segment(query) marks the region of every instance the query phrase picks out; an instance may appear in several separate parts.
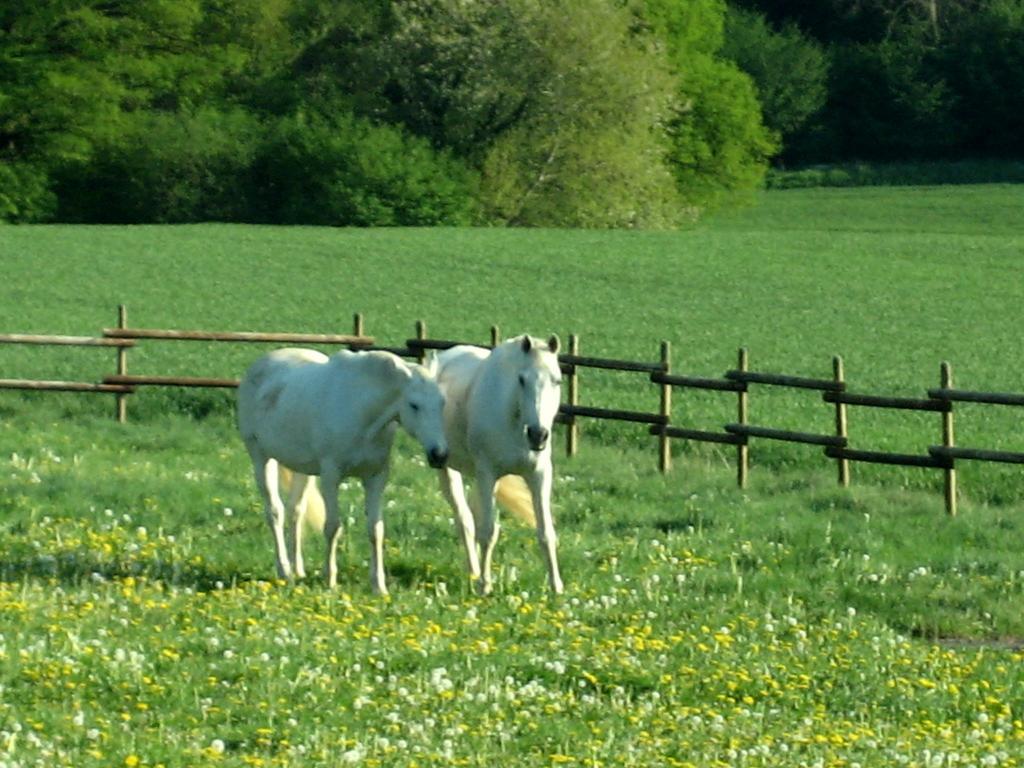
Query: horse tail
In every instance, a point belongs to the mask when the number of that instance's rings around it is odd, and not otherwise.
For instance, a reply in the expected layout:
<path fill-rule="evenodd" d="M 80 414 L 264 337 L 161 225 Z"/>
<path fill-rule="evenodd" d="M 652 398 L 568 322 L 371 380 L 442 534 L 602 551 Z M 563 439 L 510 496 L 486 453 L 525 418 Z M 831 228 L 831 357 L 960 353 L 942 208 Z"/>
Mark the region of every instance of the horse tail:
<path fill-rule="evenodd" d="M 495 489 L 495 500 L 514 517 L 526 525 L 535 526 L 536 520 L 531 493 L 523 478 L 517 475 L 506 475 L 499 479 Z"/>
<path fill-rule="evenodd" d="M 326 518 L 324 502 L 314 479 L 310 477 L 300 499 L 299 498 L 294 508 L 299 509 L 305 506 L 304 522 L 309 529 L 318 532 L 322 532 Z M 282 488 L 287 489 L 290 499 L 293 492 L 292 486 L 294 478 L 292 471 L 279 464 L 279 481 Z"/>

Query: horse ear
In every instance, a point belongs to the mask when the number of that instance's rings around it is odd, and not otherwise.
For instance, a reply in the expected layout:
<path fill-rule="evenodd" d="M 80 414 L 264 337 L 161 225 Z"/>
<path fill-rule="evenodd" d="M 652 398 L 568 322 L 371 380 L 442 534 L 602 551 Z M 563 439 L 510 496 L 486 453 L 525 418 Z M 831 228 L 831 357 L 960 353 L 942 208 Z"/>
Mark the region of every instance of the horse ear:
<path fill-rule="evenodd" d="M 557 334 L 552 334 L 549 339 L 548 342 L 549 351 L 554 354 L 557 354 L 560 347 L 560 342 L 559 338 Z"/>
<path fill-rule="evenodd" d="M 532 350 L 532 338 L 527 334 L 523 336 L 521 346 L 523 352 L 528 353 Z"/>

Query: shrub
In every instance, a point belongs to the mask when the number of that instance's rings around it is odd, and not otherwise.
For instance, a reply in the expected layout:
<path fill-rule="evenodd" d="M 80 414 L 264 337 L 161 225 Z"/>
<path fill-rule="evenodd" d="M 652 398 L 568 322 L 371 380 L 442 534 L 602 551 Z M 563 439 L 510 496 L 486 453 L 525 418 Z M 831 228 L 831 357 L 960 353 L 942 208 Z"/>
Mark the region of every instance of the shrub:
<path fill-rule="evenodd" d="M 121 223 L 172 223 L 211 220 L 231 221 L 245 219 L 247 193 L 243 184 L 262 131 L 256 117 L 238 108 L 227 111 L 204 109 L 193 115 L 165 113 L 139 112 L 126 117 L 123 129 L 97 144 L 91 157 L 85 162 L 66 166 L 59 175 L 60 219 L 70 221 Z"/>
<path fill-rule="evenodd" d="M 255 215 L 260 220 L 280 223 L 369 226 L 467 224 L 474 220 L 476 178 L 465 165 L 445 152 L 434 151 L 426 140 L 410 136 L 395 126 L 379 125 L 346 113 L 331 118 L 301 114 L 281 119 L 263 142 L 250 173 Z"/>
<path fill-rule="evenodd" d="M 734 199 L 762 186 L 770 157 L 776 152 L 777 145 L 771 134 L 762 124 L 756 95 L 752 82 L 731 63 L 703 57 L 693 59 L 683 79 L 682 91 L 689 99 L 670 127 L 672 142 L 669 157 L 680 191 L 689 203 L 696 206 L 713 207 L 730 198 Z"/>

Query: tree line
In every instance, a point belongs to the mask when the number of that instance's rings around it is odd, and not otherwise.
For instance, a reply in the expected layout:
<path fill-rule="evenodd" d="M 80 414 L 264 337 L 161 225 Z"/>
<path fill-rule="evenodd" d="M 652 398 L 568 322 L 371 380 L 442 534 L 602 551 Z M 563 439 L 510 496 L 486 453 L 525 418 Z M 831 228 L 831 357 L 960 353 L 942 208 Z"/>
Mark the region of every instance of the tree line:
<path fill-rule="evenodd" d="M 209 220 L 344 225 L 674 226 L 760 186 L 770 162 L 1011 154 L 1020 131 L 1024 48 L 1024 0 L 832 0 L 807 4 L 747 0 L 554 0 L 7 0 L 0 8 L 0 221 L 177 222 Z"/>
<path fill-rule="evenodd" d="M 792 165 L 849 161 L 901 161 L 1021 158 L 1024 129 L 1024 0 L 822 0 L 812 3 L 794 3 L 781 0 L 735 0 L 734 26 L 726 44 L 729 55 L 757 80 L 768 124 L 780 133 L 783 142 L 777 159 Z M 821 102 L 799 125 L 775 120 L 775 101 L 810 100 L 812 94 Z M 812 87 L 799 96 L 786 87 L 792 71 L 804 71 Z"/>

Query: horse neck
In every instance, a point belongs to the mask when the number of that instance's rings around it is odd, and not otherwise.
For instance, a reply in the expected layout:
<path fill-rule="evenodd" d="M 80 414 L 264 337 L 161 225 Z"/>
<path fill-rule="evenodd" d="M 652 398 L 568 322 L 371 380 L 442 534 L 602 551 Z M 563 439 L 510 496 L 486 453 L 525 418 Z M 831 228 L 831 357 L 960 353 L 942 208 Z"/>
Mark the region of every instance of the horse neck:
<path fill-rule="evenodd" d="M 412 373 L 408 366 L 404 362 L 396 358 L 397 364 L 393 365 L 388 360 L 380 360 L 379 373 L 381 380 L 381 386 L 374 391 L 374 396 L 368 404 L 367 411 L 372 414 L 367 434 L 376 434 L 390 422 L 397 418 L 403 393 Z"/>

